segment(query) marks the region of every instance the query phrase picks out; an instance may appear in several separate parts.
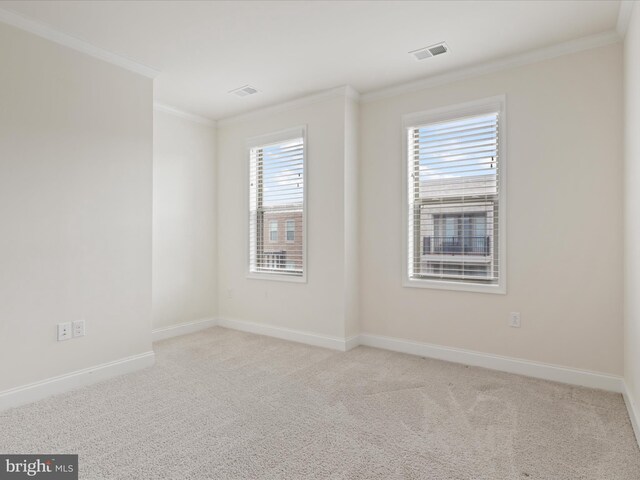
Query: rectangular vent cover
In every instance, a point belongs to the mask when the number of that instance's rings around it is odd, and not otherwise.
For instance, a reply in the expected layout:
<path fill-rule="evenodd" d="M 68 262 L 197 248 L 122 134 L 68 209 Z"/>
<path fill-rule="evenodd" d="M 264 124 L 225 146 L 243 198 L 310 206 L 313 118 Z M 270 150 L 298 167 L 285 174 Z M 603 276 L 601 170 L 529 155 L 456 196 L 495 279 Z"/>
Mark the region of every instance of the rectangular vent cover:
<path fill-rule="evenodd" d="M 245 85 L 245 86 L 235 89 L 229 92 L 238 96 L 243 97 L 251 95 L 258 93 L 257 89 L 249 85 Z"/>
<path fill-rule="evenodd" d="M 434 45 L 409 52 L 409 53 L 414 55 L 417 60 L 422 60 L 443 54 L 448 52 L 449 49 L 445 42 Z"/>

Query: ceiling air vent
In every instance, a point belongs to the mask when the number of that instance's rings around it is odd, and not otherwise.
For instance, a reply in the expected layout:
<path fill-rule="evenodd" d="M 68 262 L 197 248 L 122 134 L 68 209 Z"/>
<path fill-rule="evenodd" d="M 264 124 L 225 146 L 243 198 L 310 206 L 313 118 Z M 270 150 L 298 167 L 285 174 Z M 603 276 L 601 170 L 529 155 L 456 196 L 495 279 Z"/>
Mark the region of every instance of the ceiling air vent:
<path fill-rule="evenodd" d="M 257 89 L 249 85 L 245 85 L 245 86 L 232 90 L 228 93 L 234 94 L 240 97 L 244 97 L 258 93 Z"/>
<path fill-rule="evenodd" d="M 415 56 L 417 60 L 422 60 L 443 54 L 449 51 L 449 49 L 445 42 L 434 45 L 409 52 L 411 54 Z"/>

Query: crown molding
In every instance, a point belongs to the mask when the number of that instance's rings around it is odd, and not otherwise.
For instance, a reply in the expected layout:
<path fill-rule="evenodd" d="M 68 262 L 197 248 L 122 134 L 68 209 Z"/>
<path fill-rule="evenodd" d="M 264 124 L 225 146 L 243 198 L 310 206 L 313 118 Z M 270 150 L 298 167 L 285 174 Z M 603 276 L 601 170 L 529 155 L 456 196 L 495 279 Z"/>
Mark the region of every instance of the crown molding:
<path fill-rule="evenodd" d="M 347 85 L 326 90 L 310 95 L 281 103 L 261 108 L 245 113 L 217 120 L 218 126 L 224 126 L 251 120 L 289 110 L 306 106 L 332 98 L 338 97 L 342 97 L 356 101 L 359 101 L 360 96 L 359 92 L 352 87 Z"/>
<path fill-rule="evenodd" d="M 153 106 L 155 111 L 169 114 L 189 120 L 196 123 L 202 124 L 207 126 L 216 127 L 217 123 L 215 120 L 205 117 L 193 114 L 179 109 L 169 105 L 157 102 L 154 102 Z"/>
<path fill-rule="evenodd" d="M 0 22 L 15 27 L 33 34 L 50 41 L 115 65 L 141 75 L 152 79 L 160 73 L 158 70 L 134 61 L 130 59 L 95 46 L 82 40 L 59 31 L 48 25 L 26 17 L 6 9 L 0 7 Z"/>
<path fill-rule="evenodd" d="M 561 43 L 553 46 L 515 55 L 501 59 L 476 65 L 445 73 L 428 77 L 415 81 L 405 83 L 362 94 L 360 98 L 361 103 L 366 103 L 403 94 L 479 76 L 546 60 L 569 54 L 613 44 L 622 41 L 617 31 L 611 31 Z"/>

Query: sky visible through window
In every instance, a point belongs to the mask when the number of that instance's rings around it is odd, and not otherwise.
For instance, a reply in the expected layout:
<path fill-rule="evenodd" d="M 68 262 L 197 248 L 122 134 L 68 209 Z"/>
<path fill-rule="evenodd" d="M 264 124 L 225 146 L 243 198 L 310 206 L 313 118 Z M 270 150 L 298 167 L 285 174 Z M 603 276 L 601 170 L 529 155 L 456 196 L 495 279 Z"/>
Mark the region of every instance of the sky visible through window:
<path fill-rule="evenodd" d="M 496 158 L 498 153 L 497 120 L 497 113 L 488 114 L 432 124 L 416 128 L 413 133 L 419 136 L 413 140 L 418 149 L 418 157 L 421 182 L 443 179 L 453 179 L 463 177 L 496 176 Z"/>
<path fill-rule="evenodd" d="M 299 138 L 283 143 L 262 147 L 263 159 L 263 207 L 301 206 L 303 202 L 304 165 L 303 160 L 303 139 Z"/>

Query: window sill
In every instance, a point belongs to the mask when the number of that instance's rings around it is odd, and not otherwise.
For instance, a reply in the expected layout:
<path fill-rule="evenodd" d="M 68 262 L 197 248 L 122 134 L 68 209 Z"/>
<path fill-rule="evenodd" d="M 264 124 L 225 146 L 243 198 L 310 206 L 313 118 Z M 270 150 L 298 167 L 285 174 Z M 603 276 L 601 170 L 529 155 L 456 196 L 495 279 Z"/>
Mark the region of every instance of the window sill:
<path fill-rule="evenodd" d="M 292 283 L 307 283 L 306 274 L 300 276 L 288 275 L 284 274 L 255 272 L 249 272 L 246 276 L 248 279 L 259 280 L 278 281 Z"/>
<path fill-rule="evenodd" d="M 502 295 L 506 294 L 506 287 L 502 284 L 495 285 L 483 284 L 478 284 L 469 282 L 423 279 L 413 279 L 405 278 L 403 282 L 403 287 L 418 288 L 423 288 L 456 291 L 462 291 L 480 293 L 500 294 Z"/>

